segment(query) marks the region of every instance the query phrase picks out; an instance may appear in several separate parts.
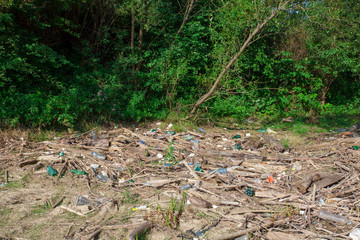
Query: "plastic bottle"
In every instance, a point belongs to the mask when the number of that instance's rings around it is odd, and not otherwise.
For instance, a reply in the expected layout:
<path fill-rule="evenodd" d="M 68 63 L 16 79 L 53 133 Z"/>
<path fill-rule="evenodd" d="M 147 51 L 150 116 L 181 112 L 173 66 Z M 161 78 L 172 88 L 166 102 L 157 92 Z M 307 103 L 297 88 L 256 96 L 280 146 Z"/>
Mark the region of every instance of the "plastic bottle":
<path fill-rule="evenodd" d="M 169 136 L 174 135 L 177 133 L 174 131 L 166 131 L 166 135 Z"/>
<path fill-rule="evenodd" d="M 222 174 L 226 174 L 227 172 L 227 168 L 221 168 L 217 170 L 217 173 Z"/>
<path fill-rule="evenodd" d="M 181 188 L 181 190 L 186 190 L 191 188 L 191 184 L 185 184 L 187 185 L 183 185 Z"/>
<path fill-rule="evenodd" d="M 89 199 L 83 196 L 77 196 L 76 203 L 75 205 L 77 206 L 86 205 L 90 205 L 90 203 Z"/>
<path fill-rule="evenodd" d="M 94 130 L 92 130 L 91 135 L 91 136 L 95 141 L 96 139 L 96 134 Z"/>
<path fill-rule="evenodd" d="M 198 140 L 191 140 L 189 141 L 193 143 L 193 148 L 192 146 L 193 150 L 198 150 L 199 148 L 199 144 L 198 146 L 199 142 Z"/>
<path fill-rule="evenodd" d="M 189 134 L 185 136 L 184 135 L 183 140 L 187 141 L 193 139 L 193 138 L 194 137 Z"/>
<path fill-rule="evenodd" d="M 102 155 L 95 152 L 91 152 L 92 155 L 97 158 L 101 160 L 105 160 L 106 158 L 106 157 Z"/>
<path fill-rule="evenodd" d="M 318 216 L 320 218 L 326 220 L 328 220 L 336 222 L 343 224 L 345 224 L 349 223 L 348 219 L 346 217 L 335 214 L 330 213 L 324 210 L 320 210 Z"/>
<path fill-rule="evenodd" d="M 103 171 L 102 173 L 100 173 L 96 175 L 99 180 L 104 181 L 108 181 L 109 180 L 106 175 L 107 175 L 105 172 L 105 175 Z"/>
<path fill-rule="evenodd" d="M 51 166 L 47 166 L 47 171 L 50 176 L 56 176 L 58 173 L 59 172 L 52 167 Z"/>
<path fill-rule="evenodd" d="M 235 147 L 236 149 L 241 150 L 242 150 L 242 147 L 238 144 L 236 142 Z"/>
<path fill-rule="evenodd" d="M 241 138 L 241 135 L 238 134 L 236 135 L 231 139 L 237 139 Z"/>

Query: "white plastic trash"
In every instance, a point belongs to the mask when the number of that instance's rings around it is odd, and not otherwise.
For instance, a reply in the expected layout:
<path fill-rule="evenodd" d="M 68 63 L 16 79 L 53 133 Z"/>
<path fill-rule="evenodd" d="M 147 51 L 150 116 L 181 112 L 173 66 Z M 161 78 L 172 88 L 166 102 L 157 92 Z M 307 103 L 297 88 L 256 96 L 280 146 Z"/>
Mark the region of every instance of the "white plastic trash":
<path fill-rule="evenodd" d="M 349 237 L 353 240 L 360 240 L 360 228 L 357 228 L 353 230 L 349 235 Z"/>

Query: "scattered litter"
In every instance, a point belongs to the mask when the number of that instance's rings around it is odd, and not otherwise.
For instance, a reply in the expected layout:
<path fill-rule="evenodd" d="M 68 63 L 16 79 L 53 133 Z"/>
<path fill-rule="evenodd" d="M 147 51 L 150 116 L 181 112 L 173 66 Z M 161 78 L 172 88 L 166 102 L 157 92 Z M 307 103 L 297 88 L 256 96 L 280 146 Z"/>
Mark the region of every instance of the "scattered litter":
<path fill-rule="evenodd" d="M 97 178 L 102 181 L 108 181 L 109 180 L 108 177 L 107 173 L 105 171 L 101 171 L 103 172 L 97 174 Z"/>
<path fill-rule="evenodd" d="M 148 206 L 144 205 L 140 206 L 139 206 L 132 209 L 134 211 L 144 210 L 148 210 L 150 208 Z"/>
<path fill-rule="evenodd" d="M 290 236 L 288 229 L 299 229 L 293 236 L 301 240 L 299 231 L 305 230 L 309 237 L 324 234 L 323 227 L 329 235 L 341 232 L 347 232 L 349 238 L 360 240 L 360 229 L 349 230 L 360 222 L 353 213 L 352 206 L 358 194 L 357 161 L 359 149 L 359 137 L 351 129 L 350 134 L 330 133 L 337 137 L 333 139 L 324 133 L 308 140 L 312 142 L 306 146 L 297 146 L 293 143 L 291 149 L 284 147 L 281 143 L 284 137 L 280 131 L 275 135 L 269 135 L 275 133 L 271 128 L 255 130 L 251 134 L 242 129 L 214 132 L 208 132 L 197 127 L 193 132 L 187 130 L 179 132 L 161 129 L 139 129 L 134 131 L 121 127 L 107 131 L 91 131 L 77 136 L 75 141 L 71 140 L 75 134 L 31 145 L 26 139 L 15 146 L 12 141 L 1 154 L 15 152 L 19 161 L 1 169 L 18 168 L 20 172 L 35 170 L 47 165 L 47 169 L 33 172 L 31 182 L 26 182 L 26 188 L 37 177 L 43 178 L 47 173 L 51 176 L 60 176 L 54 182 L 72 181 L 67 187 L 86 186 L 71 196 L 65 196 L 73 201 L 64 201 L 56 210 L 63 209 L 83 217 L 93 210 L 86 223 L 87 230 L 77 232 L 76 239 L 83 239 L 85 235 L 96 231 L 90 228 L 93 216 L 97 215 L 97 219 L 101 219 L 102 214 L 112 214 L 111 210 L 104 210 L 110 201 L 115 201 L 125 210 L 141 211 L 146 210 L 147 214 L 139 212 L 136 218 L 145 216 L 157 224 L 162 224 L 169 207 L 180 208 L 177 201 L 181 200 L 182 206 L 191 204 L 195 211 L 183 211 L 189 216 L 171 216 L 192 226 L 192 218 L 198 220 L 208 213 L 209 219 L 223 215 L 220 221 L 229 221 L 222 225 L 228 233 L 237 228 L 239 234 L 228 239 L 247 239 L 247 235 L 256 232 L 256 237 L 273 239 L 276 234 L 280 236 Z M 221 239 L 215 235 L 223 230 L 206 232 L 203 226 L 195 226 L 193 237 L 200 239 Z M 21 183 L 25 180 L 12 174 L 10 183 Z M 122 193 L 123 199 L 110 200 L 104 196 L 114 196 Z M 45 203 L 54 206 L 52 200 L 60 198 L 49 195 Z M 314 228 L 304 228 L 309 222 L 313 223 L 315 218 L 317 222 Z M 86 177 L 77 177 L 65 174 L 68 170 L 75 175 L 86 175 Z M 344 229 L 334 229 L 336 225 L 344 224 Z M 11 185 L 2 189 L 4 193 L 11 190 Z M 273 228 L 282 229 L 283 233 L 276 232 Z M 0 155 L 7 164 L 7 156 Z M 4 182 L 4 177 L 0 175 L 0 182 Z M 335 224 L 323 224 L 328 220 Z M 179 193 L 187 195 L 183 198 Z M 62 139 L 65 144 L 59 144 Z M 168 128 L 174 127 L 170 123 Z"/>
<path fill-rule="evenodd" d="M 293 172 L 294 171 L 297 170 L 301 170 L 302 168 L 300 161 L 298 161 L 294 163 L 292 167 Z"/>
<path fill-rule="evenodd" d="M 87 175 L 89 174 L 85 172 L 85 171 L 77 169 L 74 169 L 70 170 L 70 172 L 75 174 L 78 175 Z"/>
<path fill-rule="evenodd" d="M 267 133 L 272 134 L 276 134 L 276 131 L 273 130 L 269 128 L 267 128 L 266 131 Z"/>
<path fill-rule="evenodd" d="M 193 139 L 194 137 L 189 134 L 185 136 L 182 138 L 182 139 L 186 141 Z"/>
<path fill-rule="evenodd" d="M 335 214 L 330 213 L 324 210 L 319 210 L 319 214 L 318 217 L 325 220 L 328 220 L 343 224 L 347 224 L 350 223 L 348 219 L 345 217 Z"/>
<path fill-rule="evenodd" d="M 144 141 L 138 140 L 138 142 L 144 145 L 147 145 Z"/>
<path fill-rule="evenodd" d="M 77 206 L 86 205 L 90 205 L 90 202 L 88 198 L 84 196 L 77 196 L 75 205 Z"/>
<path fill-rule="evenodd" d="M 321 198 L 319 198 L 318 202 L 319 206 L 321 206 L 325 204 L 326 204 L 324 200 Z"/>
<path fill-rule="evenodd" d="M 186 190 L 191 188 L 191 184 L 187 184 L 183 186 L 181 186 L 181 190 Z"/>
<path fill-rule="evenodd" d="M 238 144 L 236 142 L 235 147 L 236 149 L 241 150 L 242 150 L 242 147 Z"/>
<path fill-rule="evenodd" d="M 353 240 L 360 240 L 360 228 L 355 228 L 349 235 L 349 237 Z"/>
<path fill-rule="evenodd" d="M 245 192 L 246 195 L 252 197 L 256 194 L 255 193 L 251 188 L 247 188 Z"/>
<path fill-rule="evenodd" d="M 58 173 L 58 171 L 52 167 L 51 166 L 47 166 L 47 173 L 51 176 L 56 176 Z"/>
<path fill-rule="evenodd" d="M 174 131 L 166 131 L 166 135 L 169 136 L 175 135 L 177 133 Z"/>
<path fill-rule="evenodd" d="M 97 158 L 101 160 L 105 160 L 106 158 L 106 157 L 102 155 L 95 152 L 91 152 L 92 155 Z"/>
<path fill-rule="evenodd" d="M 92 164 L 90 165 L 94 171 L 95 173 L 96 171 L 96 169 L 100 167 L 99 166 L 98 164 Z"/>

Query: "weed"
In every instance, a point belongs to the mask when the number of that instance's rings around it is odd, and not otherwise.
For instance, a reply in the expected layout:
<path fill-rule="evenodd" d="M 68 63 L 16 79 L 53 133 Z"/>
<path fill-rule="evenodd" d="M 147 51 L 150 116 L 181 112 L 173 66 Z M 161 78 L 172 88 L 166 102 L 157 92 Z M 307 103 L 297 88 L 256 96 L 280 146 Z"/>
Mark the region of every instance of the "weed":
<path fill-rule="evenodd" d="M 3 206 L 2 208 L 1 206 L 0 213 L 0 217 L 1 215 L 0 222 L 0 228 L 4 228 L 8 223 L 10 219 L 11 209 L 9 207 L 5 206 Z"/>
<path fill-rule="evenodd" d="M 151 230 L 149 229 L 147 229 L 147 230 L 143 232 L 139 235 L 136 235 L 136 240 L 145 240 L 149 239 L 147 234 L 149 234 L 147 233 Z"/>
<path fill-rule="evenodd" d="M 46 226 L 45 223 L 41 223 L 39 224 L 35 224 L 31 227 L 30 228 L 28 231 L 28 232 L 30 239 L 41 239 L 43 233 L 42 229 Z"/>
<path fill-rule="evenodd" d="M 45 203 L 43 204 L 37 205 L 32 207 L 32 213 L 35 215 L 41 215 L 45 213 L 50 209 L 52 208 L 51 203 L 50 205 L 49 201 L 45 201 Z"/>
<path fill-rule="evenodd" d="M 139 202 L 139 195 L 137 194 L 131 194 L 129 190 L 127 188 L 126 191 L 120 193 L 124 196 L 123 197 L 121 200 L 122 203 L 125 204 L 135 204 Z"/>
<path fill-rule="evenodd" d="M 186 193 L 184 192 L 181 200 L 179 201 L 175 198 L 171 198 L 169 207 L 165 210 L 162 209 L 160 205 L 158 205 L 157 211 L 157 215 L 161 217 L 162 221 L 170 228 L 178 229 L 180 225 L 180 218 L 184 210 L 185 203 L 186 199 Z"/>
<path fill-rule="evenodd" d="M 20 179 L 22 180 L 14 181 L 9 181 L 7 185 L 5 186 L 8 188 L 14 189 L 26 187 L 25 186 L 28 182 L 29 184 L 29 179 L 30 177 L 29 173 L 27 173 Z"/>
<path fill-rule="evenodd" d="M 175 165 L 181 161 L 178 161 L 174 155 L 174 149 L 173 144 L 175 143 L 171 142 L 167 149 L 165 150 L 164 159 L 164 164 L 167 164 L 168 163 L 172 165 Z"/>
<path fill-rule="evenodd" d="M 288 205 L 290 206 L 286 206 L 286 207 L 281 214 L 281 216 L 285 218 L 287 217 L 291 217 L 295 215 L 298 215 L 299 214 L 299 210 L 298 208 L 294 208 L 294 206 L 292 205 Z"/>
<path fill-rule="evenodd" d="M 287 139 L 283 139 L 281 142 L 285 148 L 285 149 L 289 149 L 290 148 L 289 145 L 289 140 Z"/>

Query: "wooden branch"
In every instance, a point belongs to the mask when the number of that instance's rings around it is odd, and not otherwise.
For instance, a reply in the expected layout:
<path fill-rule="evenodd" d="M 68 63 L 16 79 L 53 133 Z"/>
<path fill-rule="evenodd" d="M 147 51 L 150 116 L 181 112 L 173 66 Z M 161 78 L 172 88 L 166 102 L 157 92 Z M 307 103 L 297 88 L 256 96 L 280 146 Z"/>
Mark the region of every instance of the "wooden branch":
<path fill-rule="evenodd" d="M 177 32 L 176 36 L 180 34 L 181 32 L 183 27 L 187 21 L 190 13 L 193 7 L 194 1 L 195 0 L 188 0 L 187 6 L 184 16 L 183 20 Z"/>
<path fill-rule="evenodd" d="M 232 66 L 235 62 L 241 55 L 244 51 L 248 45 L 250 45 L 251 41 L 253 38 L 255 36 L 263 29 L 265 25 L 275 17 L 280 11 L 284 9 L 286 5 L 291 1 L 289 0 L 282 5 L 279 5 L 278 9 L 272 12 L 272 14 L 259 25 L 257 26 L 253 32 L 249 35 L 247 39 L 243 44 L 238 53 L 235 54 L 235 55 L 225 67 L 219 75 L 213 85 L 209 92 L 202 96 L 194 106 L 192 110 L 189 115 L 184 119 L 188 119 L 191 118 L 195 114 L 202 103 L 203 103 L 212 95 L 219 84 L 221 80 Z"/>
<path fill-rule="evenodd" d="M 98 229 L 95 231 L 90 235 L 86 238 L 86 240 L 90 240 L 96 237 L 102 230 L 100 229 Z"/>
<path fill-rule="evenodd" d="M 128 240 L 136 240 L 139 235 L 145 231 L 153 226 L 152 222 L 145 222 L 139 226 L 129 233 L 127 237 Z"/>
<path fill-rule="evenodd" d="M 262 225 L 253 227 L 245 230 L 243 230 L 226 235 L 218 236 L 214 238 L 211 239 L 216 240 L 222 240 L 233 239 L 240 236 L 245 235 L 249 233 L 257 231 L 261 229 L 262 228 L 267 228 L 273 226 L 277 226 L 285 224 L 289 222 L 289 219 L 284 219 L 274 222 L 266 223 Z"/>

